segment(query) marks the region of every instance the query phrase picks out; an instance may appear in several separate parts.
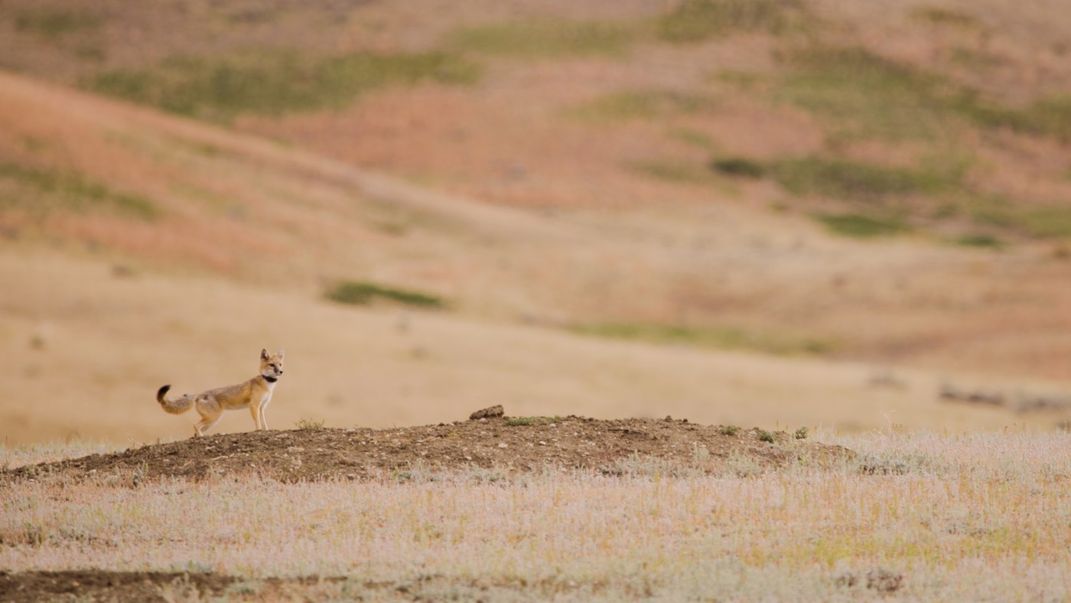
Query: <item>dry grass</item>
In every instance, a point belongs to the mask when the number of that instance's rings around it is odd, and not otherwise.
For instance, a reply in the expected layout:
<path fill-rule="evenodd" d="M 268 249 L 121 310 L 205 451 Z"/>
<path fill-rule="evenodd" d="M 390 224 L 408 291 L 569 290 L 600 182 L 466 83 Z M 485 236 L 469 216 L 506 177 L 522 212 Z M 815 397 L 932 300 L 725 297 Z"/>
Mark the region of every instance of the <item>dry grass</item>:
<path fill-rule="evenodd" d="M 104 475 L 90 483 L 19 483 L 0 492 L 0 567 L 17 570 L 87 567 L 120 570 L 199 570 L 253 577 L 309 575 L 358 575 L 367 580 L 403 580 L 428 575 L 459 583 L 508 584 L 521 599 L 556 594 L 568 599 L 614 599 L 650 596 L 663 599 L 843 600 L 884 595 L 893 600 L 1058 600 L 1068 596 L 1071 585 L 1071 489 L 1071 436 L 1064 434 L 990 433 L 961 436 L 924 434 L 824 437 L 854 446 L 864 457 L 859 462 L 821 472 L 804 466 L 766 473 L 745 470 L 715 478 L 674 473 L 654 464 L 620 478 L 554 471 L 506 480 L 487 470 L 434 474 L 415 468 L 401 480 L 390 473 L 368 482 L 287 485 L 250 478 L 226 478 L 204 483 L 167 482 L 131 488 L 108 485 L 115 479 Z M 903 580 L 868 584 L 866 573 L 879 568 Z"/>

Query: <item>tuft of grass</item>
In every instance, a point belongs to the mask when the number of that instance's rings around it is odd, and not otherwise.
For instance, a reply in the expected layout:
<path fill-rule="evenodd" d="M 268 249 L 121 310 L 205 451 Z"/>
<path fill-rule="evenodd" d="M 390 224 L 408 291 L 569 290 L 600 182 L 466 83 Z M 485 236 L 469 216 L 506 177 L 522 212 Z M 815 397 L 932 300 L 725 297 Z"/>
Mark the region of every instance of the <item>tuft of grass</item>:
<path fill-rule="evenodd" d="M 794 439 L 798 440 L 802 440 L 807 439 L 809 435 L 808 427 L 804 426 L 797 429 L 794 433 Z"/>
<path fill-rule="evenodd" d="M 540 425 L 562 421 L 562 417 L 558 416 L 529 416 L 527 417 L 508 417 L 505 422 L 507 426 L 521 426 Z"/>
<path fill-rule="evenodd" d="M 175 113 L 209 119 L 226 120 L 242 113 L 277 115 L 293 112 L 345 106 L 364 93 L 388 85 L 403 85 L 426 81 L 468 85 L 479 78 L 479 70 L 476 65 L 456 55 L 436 52 L 405 54 L 356 53 L 326 58 L 311 58 L 292 51 L 274 50 L 220 57 L 171 57 L 152 69 L 106 71 L 84 82 L 84 86 L 97 92 L 156 107 Z"/>
<path fill-rule="evenodd" d="M 35 168 L 8 162 L 0 162 L 0 182 L 7 180 L 35 191 L 36 195 L 30 196 L 16 192 L 10 195 L 0 191 L 0 208 L 17 206 L 30 208 L 37 211 L 48 211 L 56 209 L 83 211 L 102 209 L 113 211 L 129 217 L 148 220 L 158 217 L 159 209 L 151 200 L 140 195 L 115 190 L 75 172 L 43 168 Z"/>
<path fill-rule="evenodd" d="M 773 444 L 775 442 L 774 433 L 761 429 L 757 429 L 757 437 L 759 441 Z"/>
<path fill-rule="evenodd" d="M 859 238 L 870 238 L 902 234 L 911 231 L 910 226 L 898 218 L 853 213 L 831 214 L 815 214 L 815 218 L 825 225 L 830 232 L 844 236 Z"/>
<path fill-rule="evenodd" d="M 341 281 L 330 288 L 324 293 L 327 299 L 340 303 L 354 305 L 366 305 L 379 301 L 385 301 L 414 307 L 430 309 L 438 309 L 445 308 L 446 304 L 442 298 L 431 294 L 398 288 L 362 281 Z"/>
<path fill-rule="evenodd" d="M 1003 242 L 997 237 L 990 234 L 976 233 L 974 234 L 966 234 L 956 238 L 954 242 L 958 245 L 969 247 L 999 249 L 1003 247 Z"/>
<path fill-rule="evenodd" d="M 731 176 L 751 178 L 762 178 L 766 173 L 766 168 L 761 162 L 741 157 L 728 157 L 714 160 L 710 163 L 710 168 L 715 171 Z"/>
<path fill-rule="evenodd" d="M 100 16 L 85 11 L 75 10 L 66 10 L 55 8 L 36 8 L 19 11 L 15 16 L 14 24 L 17 31 L 31 33 L 49 39 L 55 39 L 71 33 L 98 29 L 102 23 Z"/>
<path fill-rule="evenodd" d="M 300 430 L 319 430 L 324 428 L 325 424 L 324 420 L 320 419 L 318 420 L 303 418 L 296 422 L 296 428 Z"/>
<path fill-rule="evenodd" d="M 940 165 L 917 169 L 885 166 L 842 159 L 817 156 L 806 156 L 798 158 L 783 159 L 772 163 L 768 166 L 770 175 L 789 191 L 798 195 L 818 195 L 854 201 L 879 201 L 890 197 L 917 194 L 931 194 L 952 189 L 961 182 L 964 169 L 961 165 L 945 167 Z"/>
<path fill-rule="evenodd" d="M 450 48 L 484 54 L 524 58 L 536 58 L 597 55 L 616 56 L 624 54 L 634 39 L 636 32 L 635 28 L 627 24 L 608 22 L 549 20 L 545 19 L 497 23 L 459 30 L 450 35 Z"/>
<path fill-rule="evenodd" d="M 658 38 L 671 43 L 694 43 L 739 31 L 782 31 L 789 22 L 790 13 L 798 13 L 801 3 L 797 0 L 684 0 L 672 10 L 658 19 L 655 26 Z"/>
<path fill-rule="evenodd" d="M 722 425 L 717 428 L 718 433 L 722 435 L 729 436 L 735 436 L 740 432 L 741 428 L 737 426 L 733 425 Z"/>
<path fill-rule="evenodd" d="M 597 323 L 572 326 L 572 330 L 580 334 L 603 337 L 666 344 L 687 345 L 723 349 L 745 350 L 780 355 L 819 355 L 831 353 L 836 347 L 832 342 L 820 339 L 782 334 L 761 333 L 732 327 L 696 327 L 639 323 Z"/>
<path fill-rule="evenodd" d="M 602 96 L 572 109 L 572 115 L 586 120 L 608 122 L 651 119 L 685 113 L 693 113 L 709 107 L 713 101 L 700 95 L 664 90 L 627 90 Z"/>

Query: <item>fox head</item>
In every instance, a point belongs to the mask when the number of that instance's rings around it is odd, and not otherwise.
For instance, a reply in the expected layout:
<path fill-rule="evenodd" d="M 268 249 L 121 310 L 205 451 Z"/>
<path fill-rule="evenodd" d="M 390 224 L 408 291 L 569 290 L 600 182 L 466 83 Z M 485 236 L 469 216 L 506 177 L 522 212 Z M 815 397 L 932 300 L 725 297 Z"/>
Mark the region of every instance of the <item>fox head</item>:
<path fill-rule="evenodd" d="M 260 375 L 271 384 L 279 379 L 284 371 L 283 362 L 285 353 L 281 350 L 274 354 L 270 354 L 266 349 L 262 349 L 260 355 Z"/>

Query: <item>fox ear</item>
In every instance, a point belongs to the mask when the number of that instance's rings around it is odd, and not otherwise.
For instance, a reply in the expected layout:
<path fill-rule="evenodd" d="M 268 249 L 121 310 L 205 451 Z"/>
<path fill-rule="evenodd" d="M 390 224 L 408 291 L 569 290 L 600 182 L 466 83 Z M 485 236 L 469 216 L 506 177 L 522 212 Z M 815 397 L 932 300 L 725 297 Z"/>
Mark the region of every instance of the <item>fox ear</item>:
<path fill-rule="evenodd" d="M 262 360 L 268 360 L 269 358 L 269 354 L 267 350 L 262 348 L 260 356 Z"/>

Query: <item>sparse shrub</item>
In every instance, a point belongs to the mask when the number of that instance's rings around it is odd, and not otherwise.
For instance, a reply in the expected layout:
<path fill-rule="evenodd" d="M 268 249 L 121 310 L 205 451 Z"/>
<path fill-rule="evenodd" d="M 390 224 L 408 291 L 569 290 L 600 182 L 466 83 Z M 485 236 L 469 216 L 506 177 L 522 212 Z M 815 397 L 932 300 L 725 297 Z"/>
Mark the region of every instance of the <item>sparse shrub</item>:
<path fill-rule="evenodd" d="M 740 427 L 733 425 L 720 425 L 717 429 L 718 433 L 722 435 L 729 436 L 734 436 L 738 434 L 740 430 Z"/>
<path fill-rule="evenodd" d="M 317 420 L 305 418 L 301 418 L 296 424 L 297 429 L 304 430 L 319 430 L 324 428 L 325 422 L 321 419 Z"/>
<path fill-rule="evenodd" d="M 396 288 L 363 281 L 343 281 L 336 284 L 325 292 L 325 298 L 341 303 L 355 305 L 365 305 L 381 300 L 419 308 L 434 309 L 444 308 L 446 305 L 442 298 L 429 294 L 415 291 Z"/>
<path fill-rule="evenodd" d="M 735 157 L 718 159 L 711 162 L 711 169 L 727 175 L 751 178 L 762 178 L 766 173 L 766 169 L 760 162 L 745 158 Z"/>
<path fill-rule="evenodd" d="M 794 438 L 797 440 L 802 440 L 807 439 L 809 435 L 809 431 L 806 426 L 802 426 L 794 432 Z"/>
<path fill-rule="evenodd" d="M 757 436 L 758 440 L 763 442 L 770 443 L 775 443 L 774 433 L 768 431 L 759 429 L 757 432 Z"/>

